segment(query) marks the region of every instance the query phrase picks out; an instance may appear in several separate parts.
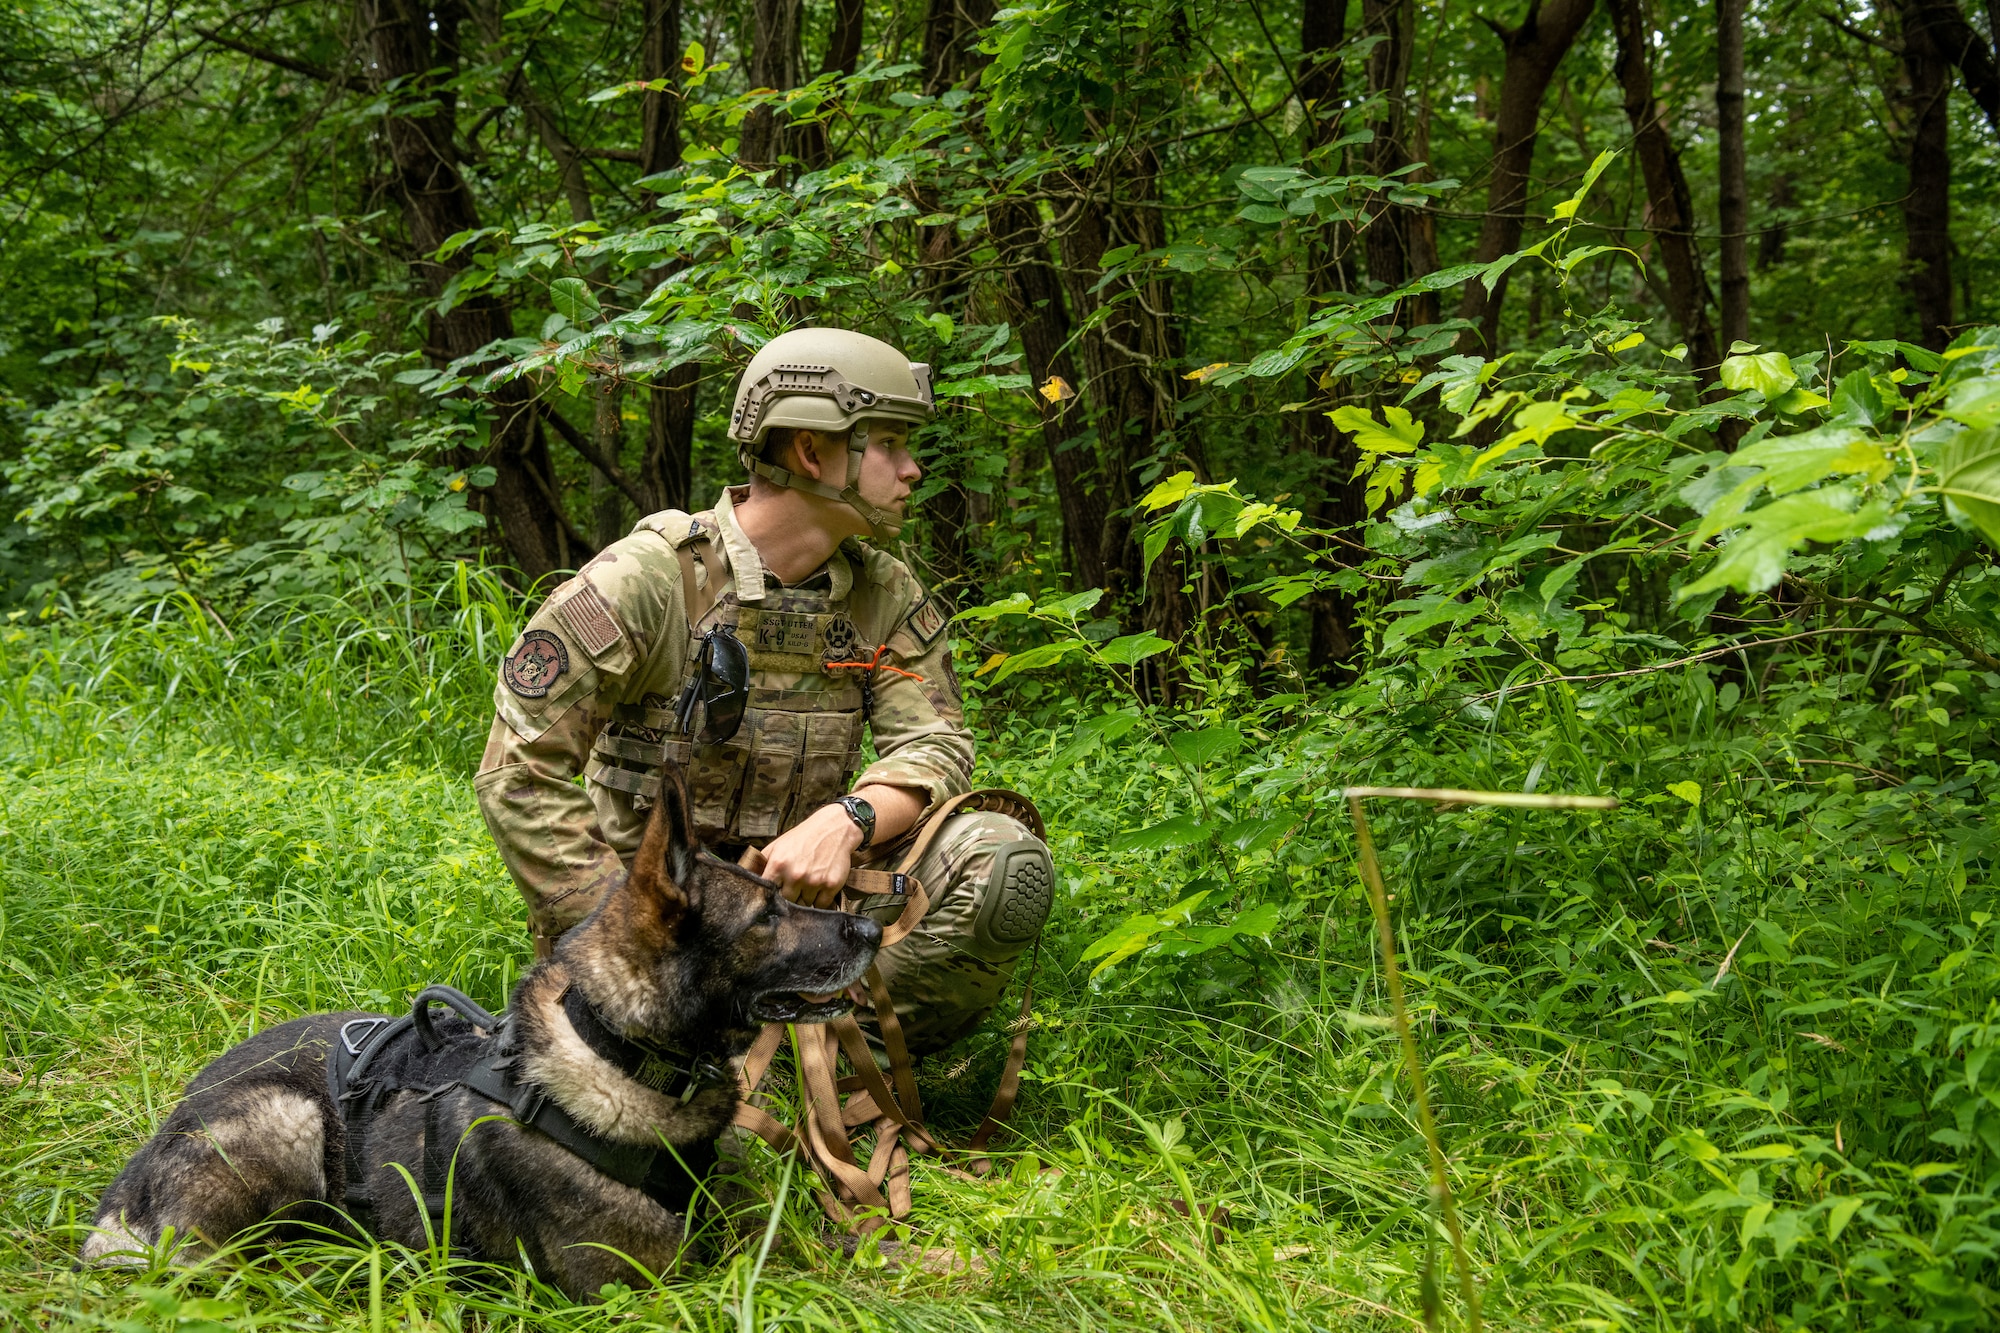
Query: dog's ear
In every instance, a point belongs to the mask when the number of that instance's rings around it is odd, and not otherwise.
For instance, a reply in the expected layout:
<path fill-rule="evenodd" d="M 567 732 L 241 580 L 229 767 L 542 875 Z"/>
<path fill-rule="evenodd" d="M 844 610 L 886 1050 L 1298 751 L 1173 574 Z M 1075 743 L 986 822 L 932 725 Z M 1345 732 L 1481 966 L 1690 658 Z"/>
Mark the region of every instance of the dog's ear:
<path fill-rule="evenodd" d="M 662 925 L 670 931 L 689 905 L 698 848 L 693 836 L 691 813 L 682 776 L 674 765 L 661 769 L 662 787 L 634 862 L 629 889 L 636 902 L 653 906 Z"/>

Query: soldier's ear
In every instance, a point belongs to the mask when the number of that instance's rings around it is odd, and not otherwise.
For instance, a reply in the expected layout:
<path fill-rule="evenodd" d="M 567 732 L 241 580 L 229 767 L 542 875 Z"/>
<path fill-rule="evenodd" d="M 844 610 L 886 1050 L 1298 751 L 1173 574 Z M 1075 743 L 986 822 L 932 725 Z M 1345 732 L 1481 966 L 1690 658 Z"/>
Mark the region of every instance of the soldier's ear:
<path fill-rule="evenodd" d="M 671 932 L 689 905 L 689 892 L 693 884 L 697 845 L 694 839 L 686 790 L 678 769 L 670 764 L 661 770 L 661 790 L 634 863 L 629 890 L 636 904 L 653 912 L 664 929 Z"/>

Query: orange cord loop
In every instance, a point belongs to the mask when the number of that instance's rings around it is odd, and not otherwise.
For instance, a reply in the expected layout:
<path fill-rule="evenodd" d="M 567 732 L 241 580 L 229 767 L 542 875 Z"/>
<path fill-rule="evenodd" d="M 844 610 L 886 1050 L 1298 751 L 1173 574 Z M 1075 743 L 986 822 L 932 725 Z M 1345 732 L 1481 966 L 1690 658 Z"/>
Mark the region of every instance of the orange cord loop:
<path fill-rule="evenodd" d="M 825 662 L 822 667 L 829 671 L 839 669 L 860 669 L 868 671 L 871 676 L 878 671 L 884 671 L 923 683 L 925 678 L 917 673 L 881 663 L 881 658 L 888 650 L 885 642 L 876 649 L 873 657 L 865 662 L 857 661 Z"/>

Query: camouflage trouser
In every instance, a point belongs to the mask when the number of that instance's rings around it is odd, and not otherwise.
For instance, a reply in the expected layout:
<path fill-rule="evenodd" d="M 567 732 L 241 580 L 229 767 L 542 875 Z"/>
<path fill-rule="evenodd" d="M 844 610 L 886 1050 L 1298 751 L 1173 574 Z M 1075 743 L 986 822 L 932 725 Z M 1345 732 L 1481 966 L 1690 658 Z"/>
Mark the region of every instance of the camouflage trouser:
<path fill-rule="evenodd" d="M 997 812 L 974 811 L 952 817 L 911 871 L 930 895 L 931 908 L 916 931 L 880 955 L 877 961 L 913 1056 L 940 1050 L 970 1033 L 1002 998 L 1021 955 L 1041 928 L 1053 903 L 1054 877 L 1048 850 L 1021 821 Z M 893 894 L 864 898 L 859 909 L 887 926 L 899 916 L 905 900 Z M 858 1014 L 873 1040 L 873 1014 L 865 1010 Z"/>

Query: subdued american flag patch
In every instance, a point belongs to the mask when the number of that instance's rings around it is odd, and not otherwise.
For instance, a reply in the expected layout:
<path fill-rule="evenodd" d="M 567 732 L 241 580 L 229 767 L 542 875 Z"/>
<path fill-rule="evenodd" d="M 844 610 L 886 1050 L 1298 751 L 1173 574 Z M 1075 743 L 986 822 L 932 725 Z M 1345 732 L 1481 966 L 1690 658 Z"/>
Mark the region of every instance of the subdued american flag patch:
<path fill-rule="evenodd" d="M 602 594 L 586 579 L 573 580 L 570 592 L 555 606 L 555 614 L 580 645 L 593 657 L 601 656 L 620 640 L 622 632 Z"/>

